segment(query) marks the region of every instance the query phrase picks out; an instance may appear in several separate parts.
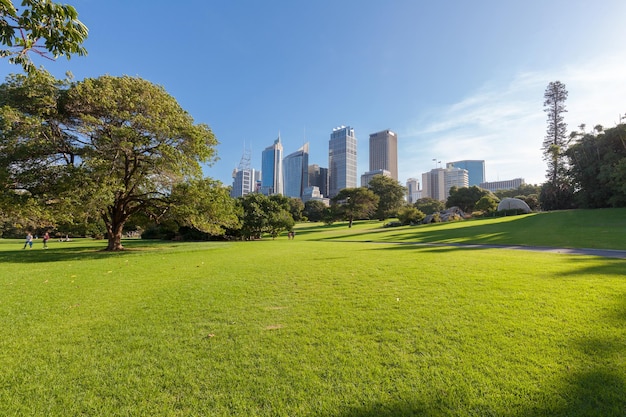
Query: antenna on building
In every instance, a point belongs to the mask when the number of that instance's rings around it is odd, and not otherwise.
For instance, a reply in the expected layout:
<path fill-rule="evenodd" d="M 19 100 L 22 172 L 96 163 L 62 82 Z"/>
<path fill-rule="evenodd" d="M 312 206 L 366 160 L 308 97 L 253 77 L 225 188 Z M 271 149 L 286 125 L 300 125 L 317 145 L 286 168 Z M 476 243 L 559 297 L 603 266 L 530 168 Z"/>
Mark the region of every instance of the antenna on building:
<path fill-rule="evenodd" d="M 245 170 L 249 170 L 251 167 L 251 149 L 246 149 L 245 146 L 245 141 L 244 143 L 244 149 L 238 168 L 238 170 L 242 171 Z"/>

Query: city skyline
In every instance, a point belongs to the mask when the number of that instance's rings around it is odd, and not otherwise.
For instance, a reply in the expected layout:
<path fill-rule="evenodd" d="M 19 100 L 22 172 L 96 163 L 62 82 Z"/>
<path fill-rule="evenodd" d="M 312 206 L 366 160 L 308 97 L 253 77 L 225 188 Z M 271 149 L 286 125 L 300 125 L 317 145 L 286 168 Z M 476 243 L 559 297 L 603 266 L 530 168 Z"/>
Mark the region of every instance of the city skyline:
<path fill-rule="evenodd" d="M 229 186 L 244 143 L 252 149 L 252 167 L 261 168 L 261 152 L 280 129 L 285 149 L 292 151 L 309 141 L 311 162 L 326 167 L 328 131 L 341 124 L 352 126 L 363 141 L 373 132 L 391 128 L 398 136 L 398 178 L 401 183 L 433 168 L 432 159 L 451 161 L 481 159 L 486 161 L 486 181 L 523 177 L 529 184 L 544 182 L 546 167 L 541 148 L 547 127 L 542 98 L 548 82 L 560 80 L 569 92 L 565 117 L 570 132 L 580 125 L 613 127 L 626 113 L 622 98 L 626 95 L 626 54 L 618 41 L 626 38 L 626 27 L 621 21 L 626 12 L 626 3 L 616 0 L 585 1 L 573 0 L 468 3 L 458 0 L 425 3 L 405 0 L 383 3 L 352 0 L 304 2 L 277 0 L 270 3 L 185 0 L 176 4 L 184 11 L 192 10 L 185 25 L 190 42 L 184 42 L 154 22 L 171 21 L 171 3 L 158 0 L 147 2 L 68 0 L 90 31 L 85 46 L 89 55 L 53 62 L 34 56 L 34 60 L 60 79 L 70 70 L 76 80 L 104 75 L 140 77 L 165 88 L 197 122 L 210 125 L 219 142 L 215 164 L 205 166 L 205 174 Z M 363 146 L 358 157 L 358 175 L 368 170 L 368 156 Z M 21 70 L 4 59 L 0 69 L 2 79 Z M 385 30 L 372 30 L 371 22 L 388 21 Z M 349 30 L 338 30 L 338 22 L 349 16 Z M 288 22 L 299 22 L 277 31 Z M 600 23 L 583 31 L 592 21 Z"/>

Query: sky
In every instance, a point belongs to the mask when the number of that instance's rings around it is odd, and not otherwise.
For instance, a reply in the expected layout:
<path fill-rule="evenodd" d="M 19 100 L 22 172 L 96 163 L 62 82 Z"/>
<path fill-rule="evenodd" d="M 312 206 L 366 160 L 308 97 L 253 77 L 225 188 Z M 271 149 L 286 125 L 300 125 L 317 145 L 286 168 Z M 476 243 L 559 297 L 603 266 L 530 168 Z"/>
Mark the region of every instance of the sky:
<path fill-rule="evenodd" d="M 333 128 L 344 125 L 354 127 L 358 142 L 358 175 L 368 171 L 369 134 L 389 128 L 398 134 L 399 178 L 401 183 L 412 177 L 421 181 L 421 174 L 447 162 L 469 159 L 485 160 L 487 182 L 523 177 L 528 184 L 544 183 L 546 168 L 541 149 L 547 126 L 543 103 L 548 82 L 560 80 L 569 92 L 565 117 L 569 131 L 580 130 L 579 125 L 613 127 L 626 115 L 626 3 L 622 0 L 481 0 L 470 2 L 463 0 L 426 1 L 422 0 L 200 0 L 174 2 L 158 0 L 62 0 L 78 9 L 79 19 L 89 27 L 88 56 L 37 62 L 59 78 L 70 70 L 76 80 L 106 75 L 139 77 L 164 87 L 197 122 L 208 124 L 218 139 L 217 161 L 204 169 L 206 175 L 228 184 L 246 149 L 250 151 L 252 168 L 261 169 L 261 153 L 280 135 L 285 155 L 295 151 L 306 142 L 310 143 L 309 163 L 328 167 L 328 142 Z M 0 77 L 21 70 L 5 61 L 0 66 Z"/>

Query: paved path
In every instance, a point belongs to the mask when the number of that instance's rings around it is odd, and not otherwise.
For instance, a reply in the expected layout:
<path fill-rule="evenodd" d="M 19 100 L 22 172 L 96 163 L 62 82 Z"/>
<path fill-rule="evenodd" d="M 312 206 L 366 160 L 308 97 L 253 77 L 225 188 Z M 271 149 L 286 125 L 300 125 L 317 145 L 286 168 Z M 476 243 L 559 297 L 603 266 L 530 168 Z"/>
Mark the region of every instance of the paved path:
<path fill-rule="evenodd" d="M 510 245 L 475 244 L 447 243 L 396 242 L 395 242 L 374 242 L 377 243 L 390 243 L 425 246 L 440 246 L 474 248 L 497 249 L 507 249 L 533 251 L 542 252 L 581 255 L 585 255 L 614 258 L 626 259 L 626 250 L 598 249 L 576 248 L 562 248 L 548 247 L 532 246 Z"/>

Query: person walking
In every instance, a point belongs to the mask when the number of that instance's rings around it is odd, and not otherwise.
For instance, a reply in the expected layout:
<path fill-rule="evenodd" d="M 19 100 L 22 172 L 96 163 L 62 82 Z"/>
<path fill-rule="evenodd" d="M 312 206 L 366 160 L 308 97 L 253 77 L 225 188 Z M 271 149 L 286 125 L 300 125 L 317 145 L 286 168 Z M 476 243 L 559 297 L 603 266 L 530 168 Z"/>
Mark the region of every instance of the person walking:
<path fill-rule="evenodd" d="M 48 232 L 45 232 L 44 236 L 43 237 L 43 247 L 44 249 L 48 249 L 48 247 L 47 243 L 50 237 Z"/>
<path fill-rule="evenodd" d="M 33 242 L 33 236 L 29 231 L 27 234 L 25 243 L 23 249 L 27 249 L 26 248 L 28 245 L 31 249 L 32 248 Z"/>

